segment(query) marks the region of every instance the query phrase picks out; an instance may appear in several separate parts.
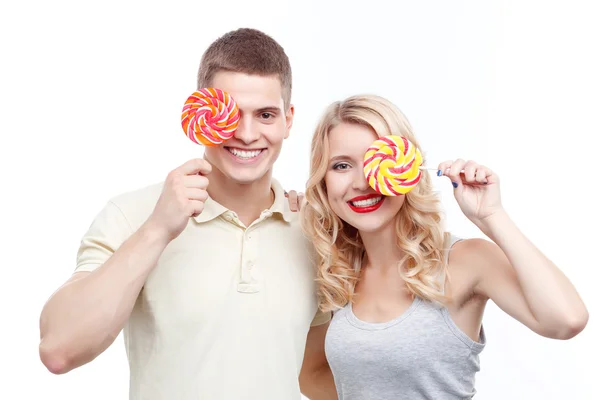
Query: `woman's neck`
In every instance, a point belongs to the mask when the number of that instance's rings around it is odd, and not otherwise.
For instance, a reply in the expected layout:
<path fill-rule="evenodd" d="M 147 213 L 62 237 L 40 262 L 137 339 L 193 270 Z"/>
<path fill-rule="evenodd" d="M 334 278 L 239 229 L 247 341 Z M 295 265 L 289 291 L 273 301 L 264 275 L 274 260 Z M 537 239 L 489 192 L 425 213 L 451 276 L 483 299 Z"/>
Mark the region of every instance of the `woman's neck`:
<path fill-rule="evenodd" d="M 391 221 L 389 224 L 376 231 L 366 232 L 359 232 L 367 255 L 368 265 L 363 267 L 382 269 L 397 268 L 399 262 L 403 255 L 402 250 L 398 247 L 397 240 L 397 234 L 395 228 L 395 221 Z"/>

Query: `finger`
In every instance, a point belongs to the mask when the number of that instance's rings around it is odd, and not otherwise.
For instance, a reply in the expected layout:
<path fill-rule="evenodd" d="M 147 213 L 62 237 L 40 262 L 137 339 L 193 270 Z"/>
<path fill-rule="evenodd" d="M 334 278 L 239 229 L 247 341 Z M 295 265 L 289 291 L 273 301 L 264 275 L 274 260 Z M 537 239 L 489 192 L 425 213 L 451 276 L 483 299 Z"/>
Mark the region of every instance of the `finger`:
<path fill-rule="evenodd" d="M 183 182 L 184 186 L 187 188 L 194 188 L 205 189 L 207 188 L 209 183 L 209 179 L 207 177 L 200 175 L 189 175 L 184 177 Z"/>
<path fill-rule="evenodd" d="M 452 160 L 448 160 L 443 162 L 438 165 L 438 170 L 437 175 L 440 176 L 444 175 L 445 171 L 448 169 L 449 169 L 453 162 Z"/>
<path fill-rule="evenodd" d="M 480 184 L 487 184 L 487 168 L 483 166 L 479 166 L 477 169 L 476 176 L 476 182 Z"/>
<path fill-rule="evenodd" d="M 475 176 L 476 178 L 476 173 L 478 166 L 478 164 L 473 161 L 468 161 L 465 165 L 463 169 L 463 182 L 472 183 L 476 182 Z"/>
<path fill-rule="evenodd" d="M 208 174 L 212 171 L 212 167 L 208 161 L 201 159 L 193 159 L 188 161 L 178 168 L 178 169 L 182 174 L 187 175 L 204 174 Z"/>
<path fill-rule="evenodd" d="M 187 206 L 188 207 L 187 211 L 190 216 L 194 217 L 200 215 L 204 209 L 204 202 L 196 200 L 190 200 Z"/>
<path fill-rule="evenodd" d="M 298 211 L 298 199 L 297 192 L 294 190 L 292 190 L 288 192 L 288 199 L 291 212 L 292 211 Z"/>
<path fill-rule="evenodd" d="M 304 193 L 300 192 L 298 195 L 298 210 L 300 211 L 302 207 L 303 203 L 305 199 Z"/>
<path fill-rule="evenodd" d="M 449 177 L 452 182 L 453 186 L 456 188 L 460 186 L 462 182 L 460 175 L 466 164 L 466 160 L 458 159 L 451 165 L 449 169 L 446 170 L 445 174 Z"/>
<path fill-rule="evenodd" d="M 185 194 L 187 198 L 187 199 L 191 200 L 206 201 L 208 197 L 208 194 L 206 190 L 195 188 L 186 188 L 185 190 Z"/>
<path fill-rule="evenodd" d="M 499 183 L 499 178 L 497 174 L 486 166 L 480 166 L 480 169 L 484 171 L 485 176 L 484 181 L 485 184 L 495 184 Z"/>

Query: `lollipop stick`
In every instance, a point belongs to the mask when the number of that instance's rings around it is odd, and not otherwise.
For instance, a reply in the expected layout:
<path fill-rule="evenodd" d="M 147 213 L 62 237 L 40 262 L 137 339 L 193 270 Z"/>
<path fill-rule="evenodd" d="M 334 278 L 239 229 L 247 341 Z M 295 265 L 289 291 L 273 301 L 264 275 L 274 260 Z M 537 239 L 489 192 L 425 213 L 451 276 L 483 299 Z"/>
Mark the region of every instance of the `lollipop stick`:
<path fill-rule="evenodd" d="M 438 169 L 436 168 L 434 168 L 421 166 L 418 168 L 421 170 L 436 171 L 437 173 Z M 463 173 L 466 171 L 462 170 L 460 172 L 461 174 L 465 174 Z M 483 183 L 487 183 L 487 178 L 486 181 Z M 449 170 L 448 168 L 447 170 Z"/>
<path fill-rule="evenodd" d="M 418 168 L 421 170 L 437 171 L 436 172 L 439 170 L 437 168 L 427 167 L 422 166 Z M 464 173 L 464 170 L 459 171 L 462 173 Z M 449 170 L 448 168 L 447 170 Z"/>

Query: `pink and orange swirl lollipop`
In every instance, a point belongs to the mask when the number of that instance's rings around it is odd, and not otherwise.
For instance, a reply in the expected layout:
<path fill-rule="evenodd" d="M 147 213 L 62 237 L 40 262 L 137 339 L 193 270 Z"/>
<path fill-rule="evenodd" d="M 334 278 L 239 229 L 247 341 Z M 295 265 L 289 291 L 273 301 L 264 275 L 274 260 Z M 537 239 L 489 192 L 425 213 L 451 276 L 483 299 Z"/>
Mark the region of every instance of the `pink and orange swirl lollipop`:
<path fill-rule="evenodd" d="M 422 176 L 421 166 L 424 162 L 420 151 L 415 145 L 403 136 L 391 135 L 377 139 L 367 150 L 364 157 L 364 174 L 370 186 L 379 193 L 386 196 L 396 196 L 405 194 L 415 188 Z"/>
<path fill-rule="evenodd" d="M 213 88 L 203 88 L 193 93 L 186 101 L 182 110 L 181 121 L 182 127 L 187 137 L 195 143 L 207 146 L 216 146 L 231 138 L 234 134 L 239 122 L 240 115 L 238 106 L 232 97 L 227 93 L 219 89 Z"/>

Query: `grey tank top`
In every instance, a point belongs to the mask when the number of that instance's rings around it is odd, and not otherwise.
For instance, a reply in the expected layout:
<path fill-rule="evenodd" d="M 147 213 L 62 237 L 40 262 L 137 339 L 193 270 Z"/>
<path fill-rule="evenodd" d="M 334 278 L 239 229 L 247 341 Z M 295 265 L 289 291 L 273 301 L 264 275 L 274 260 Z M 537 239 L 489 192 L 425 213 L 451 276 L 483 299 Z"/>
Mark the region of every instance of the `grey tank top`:
<path fill-rule="evenodd" d="M 475 375 L 480 369 L 479 355 L 485 346 L 486 338 L 482 327 L 479 341 L 475 342 L 455 325 L 447 309 L 417 297 L 404 313 L 391 321 L 380 323 L 370 323 L 357 319 L 350 304 L 335 313 L 326 334 L 325 347 L 326 355 L 334 377 L 339 399 L 348 400 L 419 400 L 423 399 L 442 400 L 471 399 L 475 394 Z M 447 250 L 457 241 L 457 237 L 451 237 Z"/>

